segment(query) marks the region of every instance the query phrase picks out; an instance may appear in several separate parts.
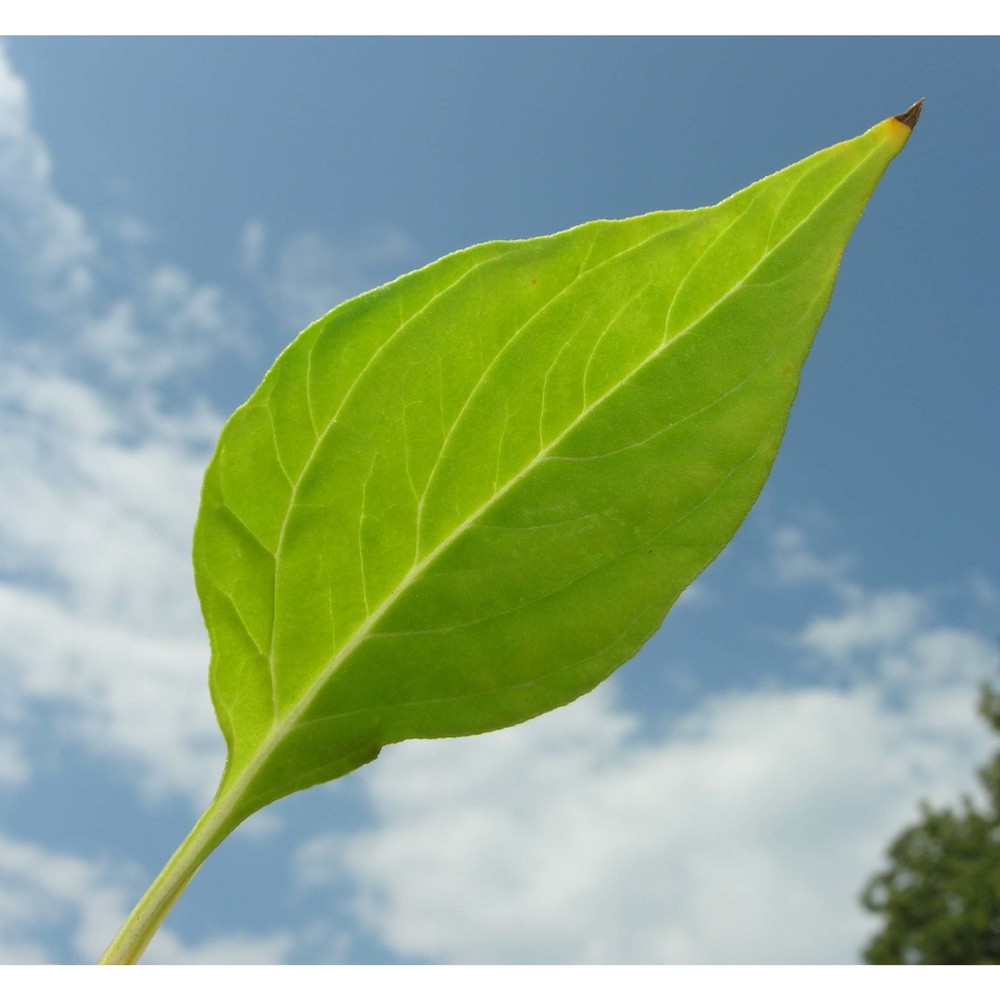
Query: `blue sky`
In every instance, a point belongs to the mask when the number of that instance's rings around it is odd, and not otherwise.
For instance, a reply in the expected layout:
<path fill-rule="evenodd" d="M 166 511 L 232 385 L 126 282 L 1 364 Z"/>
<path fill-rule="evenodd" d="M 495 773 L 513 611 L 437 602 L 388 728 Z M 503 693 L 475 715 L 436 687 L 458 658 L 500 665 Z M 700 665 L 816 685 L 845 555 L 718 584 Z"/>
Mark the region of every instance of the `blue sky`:
<path fill-rule="evenodd" d="M 995 287 L 999 254 L 996 39 L 12 39 L 0 51 L 0 961 L 92 962 L 211 796 L 224 755 L 206 691 L 207 647 L 191 579 L 189 548 L 201 474 L 220 425 L 300 327 L 347 297 L 471 242 L 545 234 L 591 219 L 711 204 L 756 179 L 927 98 L 915 137 L 889 170 L 850 243 L 771 481 L 732 545 L 684 597 L 653 641 L 609 683 L 566 709 L 488 738 L 401 745 L 347 778 L 277 803 L 244 826 L 206 863 L 147 954 L 158 962 L 854 962 L 872 926 L 856 904 L 860 885 L 921 798 L 944 803 L 974 788 L 973 770 L 991 747 L 973 712 L 977 682 L 995 673 L 1000 615 Z"/>

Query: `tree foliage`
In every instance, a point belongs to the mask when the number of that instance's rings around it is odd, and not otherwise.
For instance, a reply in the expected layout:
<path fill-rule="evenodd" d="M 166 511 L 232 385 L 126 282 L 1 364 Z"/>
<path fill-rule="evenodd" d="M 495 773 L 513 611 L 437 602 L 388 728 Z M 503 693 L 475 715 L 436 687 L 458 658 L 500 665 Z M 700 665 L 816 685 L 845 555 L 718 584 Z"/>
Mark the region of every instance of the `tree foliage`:
<path fill-rule="evenodd" d="M 1000 752 L 979 773 L 984 795 L 979 803 L 965 796 L 960 808 L 932 809 L 924 803 L 921 821 L 903 832 L 889 847 L 889 867 L 871 878 L 861 895 L 864 908 L 882 917 L 885 925 L 864 950 L 864 959 L 871 964 L 1000 964 Z M 985 687 L 978 708 L 987 724 L 1000 735 L 1000 688 Z"/>

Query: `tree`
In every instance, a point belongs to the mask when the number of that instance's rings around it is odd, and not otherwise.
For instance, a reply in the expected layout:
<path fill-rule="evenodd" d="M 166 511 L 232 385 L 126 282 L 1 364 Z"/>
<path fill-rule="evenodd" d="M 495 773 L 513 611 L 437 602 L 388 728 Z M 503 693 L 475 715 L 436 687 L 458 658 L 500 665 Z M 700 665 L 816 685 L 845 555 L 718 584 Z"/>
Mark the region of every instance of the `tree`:
<path fill-rule="evenodd" d="M 991 762 L 978 773 L 985 792 L 985 806 L 977 805 L 969 796 L 964 797 L 960 808 L 935 810 L 923 803 L 921 821 L 903 832 L 889 848 L 890 867 L 872 877 L 861 895 L 864 908 L 883 917 L 885 925 L 864 950 L 864 959 L 871 964 L 1000 964 L 1000 752 Z M 990 727 L 1000 735 L 1000 689 L 984 687 L 978 709 Z"/>

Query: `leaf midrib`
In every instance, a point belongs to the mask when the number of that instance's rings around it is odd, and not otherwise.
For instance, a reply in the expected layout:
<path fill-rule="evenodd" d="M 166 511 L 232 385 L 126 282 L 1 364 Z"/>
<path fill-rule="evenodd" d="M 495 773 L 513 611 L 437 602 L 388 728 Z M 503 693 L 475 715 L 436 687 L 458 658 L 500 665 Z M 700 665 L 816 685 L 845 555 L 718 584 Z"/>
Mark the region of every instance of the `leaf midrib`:
<path fill-rule="evenodd" d="M 316 432 L 314 415 L 310 407 L 310 420 L 317 438 L 295 481 L 289 480 L 291 492 L 286 510 L 280 526 L 274 554 L 274 587 L 272 607 L 277 608 L 278 566 L 287 529 L 299 490 L 321 446 L 366 374 L 400 334 L 435 303 L 481 268 L 503 256 L 503 249 L 496 254 L 479 261 L 429 298 L 421 307 L 400 323 L 372 354 L 347 388 L 335 411 L 320 432 Z M 460 421 L 473 397 L 506 350 L 533 321 L 565 294 L 587 273 L 609 264 L 622 256 L 636 251 L 674 228 L 668 226 L 584 270 L 596 244 L 597 234 L 575 277 L 547 300 L 519 325 L 476 382 L 448 431 L 418 502 L 418 516 L 415 544 L 419 553 L 419 538 L 423 507 L 430 485 L 451 435 Z M 274 664 L 276 632 L 273 621 L 267 659 L 272 699 L 273 716 L 277 718 L 279 705 L 276 673 Z M 311 359 L 317 340 L 309 348 L 307 372 L 311 371 Z M 366 621 L 371 617 L 366 597 Z"/>
<path fill-rule="evenodd" d="M 782 246 L 790 240 L 882 147 L 884 139 L 841 178 L 821 200 L 773 246 L 769 247 L 748 271 L 698 317 L 640 361 L 629 373 L 591 403 L 585 406 L 577 417 L 516 474 L 465 519 L 421 560 L 414 564 L 381 603 L 359 626 L 285 715 L 276 718 L 268 735 L 245 765 L 227 797 L 238 799 L 297 724 L 299 720 L 340 667 L 369 636 L 374 628 L 411 584 L 483 514 L 518 484 L 596 409 L 672 346 L 695 329 L 747 283 L 750 278 Z M 459 278 L 427 303 L 405 322 L 410 322 L 449 288 L 460 282 Z M 281 538 L 288 520 L 287 514 L 282 526 Z M 273 659 L 269 663 L 274 684 Z M 336 421 L 334 416 L 323 433 Z M 337 412 L 343 408 L 346 395 Z M 390 340 L 400 332 L 397 328 Z M 305 476 L 305 466 L 299 480 Z M 388 344 L 384 342 L 378 353 Z M 277 553 L 275 571 L 277 577 Z"/>

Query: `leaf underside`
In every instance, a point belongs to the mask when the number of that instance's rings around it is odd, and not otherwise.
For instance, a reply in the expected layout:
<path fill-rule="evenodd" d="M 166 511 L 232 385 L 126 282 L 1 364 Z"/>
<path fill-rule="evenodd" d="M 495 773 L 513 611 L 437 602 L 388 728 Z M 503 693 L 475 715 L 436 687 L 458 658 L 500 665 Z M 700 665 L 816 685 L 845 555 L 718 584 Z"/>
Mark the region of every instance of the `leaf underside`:
<path fill-rule="evenodd" d="M 827 306 L 843 247 L 882 172 L 909 135 L 908 126 L 891 118 L 858 138 L 815 154 L 710 208 L 594 222 L 546 238 L 475 245 L 344 304 L 304 331 L 281 355 L 256 392 L 226 424 L 207 472 L 195 538 L 196 580 L 212 645 L 211 690 L 230 754 L 222 787 L 240 795 L 240 817 L 283 795 L 348 772 L 400 739 L 473 734 L 513 724 L 573 700 L 630 658 L 656 629 L 679 594 L 728 542 L 758 495 L 774 460 L 812 337 Z"/>

